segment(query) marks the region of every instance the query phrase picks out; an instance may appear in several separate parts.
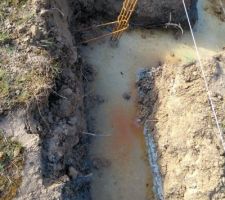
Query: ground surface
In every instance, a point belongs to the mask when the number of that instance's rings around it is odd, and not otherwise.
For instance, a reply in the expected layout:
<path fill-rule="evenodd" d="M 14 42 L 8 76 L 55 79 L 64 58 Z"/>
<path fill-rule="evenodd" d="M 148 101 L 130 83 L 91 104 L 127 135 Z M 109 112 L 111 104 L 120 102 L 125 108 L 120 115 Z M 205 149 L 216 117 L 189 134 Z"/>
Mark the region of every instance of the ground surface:
<path fill-rule="evenodd" d="M 19 141 L 24 148 L 24 169 L 21 164 L 18 169 L 23 178 L 17 181 L 12 193 L 7 200 L 10 199 L 16 195 L 16 199 L 56 199 L 75 198 L 75 193 L 77 198 L 87 198 L 88 192 L 84 194 L 88 185 L 86 181 L 79 182 L 79 177 L 83 177 L 88 173 L 87 168 L 81 163 L 85 163 L 86 149 L 82 146 L 83 141 L 80 136 L 81 130 L 85 129 L 85 123 L 83 113 L 83 98 L 82 73 L 81 65 L 77 60 L 77 53 L 69 28 L 69 22 L 72 12 L 67 3 L 68 2 L 39 0 L 35 1 L 17 1 L 5 0 L 0 2 L 0 15 L 1 19 L 0 38 L 0 52 L 1 56 L 0 69 L 0 127 L 5 137 L 9 137 L 13 140 Z M 4 188 L 4 194 L 10 193 L 11 188 Z M 5 163 L 4 155 L 1 159 L 1 165 Z M 79 185 L 83 186 L 85 184 L 83 191 Z M 12 166 L 13 159 L 9 160 Z M 1 145 L 4 145 L 3 140 L 1 140 Z M 9 151 L 14 151 L 13 146 Z M 78 177 L 78 181 L 74 180 Z"/>
<path fill-rule="evenodd" d="M 54 78 L 58 70 L 58 65 L 54 58 L 50 55 L 49 51 L 53 45 L 53 41 L 47 36 L 44 21 L 37 17 L 36 12 L 38 5 L 35 1 L 23 1 L 3 0 L 0 4 L 0 54 L 1 58 L 0 67 L 0 114 L 5 114 L 10 110 L 19 106 L 25 106 L 29 104 L 33 101 L 41 101 L 41 98 L 48 96 L 48 90 L 52 87 Z"/>
<path fill-rule="evenodd" d="M 0 197 L 2 200 L 6 200 L 14 198 L 16 195 L 17 189 L 20 185 L 22 180 L 21 172 L 23 167 L 24 161 L 23 153 L 23 149 L 21 145 L 17 142 L 12 141 L 11 139 L 4 136 L 2 132 L 1 131 L 0 140 Z"/>
<path fill-rule="evenodd" d="M 174 65 L 174 66 L 163 65 L 153 69 L 145 74 L 137 84 L 139 89 L 140 117 L 155 140 L 158 149 L 159 163 L 163 180 L 165 199 L 177 200 L 183 199 L 187 200 L 196 199 L 202 200 L 211 199 L 216 199 L 220 200 L 225 199 L 224 192 L 224 152 L 220 141 L 217 136 L 218 134 L 208 101 L 201 73 L 196 64 L 190 63 L 189 65 L 181 66 Z M 225 53 L 204 62 L 208 82 L 209 82 L 213 100 L 216 105 L 216 109 L 224 134 L 224 109 L 225 103 L 224 99 L 225 89 Z"/>

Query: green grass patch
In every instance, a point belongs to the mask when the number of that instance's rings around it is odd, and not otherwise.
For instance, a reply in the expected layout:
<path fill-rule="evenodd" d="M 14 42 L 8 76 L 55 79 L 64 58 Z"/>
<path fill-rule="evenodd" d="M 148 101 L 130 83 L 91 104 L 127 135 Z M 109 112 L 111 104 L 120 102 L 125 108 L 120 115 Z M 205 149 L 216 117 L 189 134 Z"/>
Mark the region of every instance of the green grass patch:
<path fill-rule="evenodd" d="M 19 19 L 21 14 L 23 14 L 24 13 L 24 9 L 22 13 L 20 11 L 25 8 L 22 7 L 27 4 L 29 0 L 1 0 L 0 3 L 0 22 L 5 22 L 3 21 L 7 18 L 10 19 L 16 18 L 14 19 Z M 14 8 L 14 10 L 9 12 L 8 9 L 10 7 Z M 21 13 L 19 14 L 17 13 L 19 12 Z"/>
<path fill-rule="evenodd" d="M 35 24 L 36 20 L 36 14 L 32 0 L 0 0 L 0 109 L 1 114 L 10 110 L 11 109 L 26 106 L 28 106 L 31 101 L 38 101 L 41 99 L 47 98 L 51 87 L 53 86 L 55 77 L 60 73 L 61 66 L 59 62 L 53 60 L 49 52 L 57 48 L 55 38 L 49 38 L 39 41 L 39 47 L 33 46 L 33 48 L 26 52 L 26 45 L 32 45 L 25 41 L 31 24 Z M 25 31 L 19 31 L 21 26 Z M 8 28 L 8 26 L 17 28 Z"/>
<path fill-rule="evenodd" d="M 221 127 L 222 125 L 222 130 L 225 134 L 225 120 L 223 121 Z"/>
<path fill-rule="evenodd" d="M 13 199 L 16 195 L 16 193 L 22 181 L 21 174 L 23 167 L 24 163 L 23 158 L 24 150 L 20 143 L 14 141 L 10 138 L 6 138 L 2 135 L 4 134 L 0 129 L 0 199 L 3 200 L 9 200 Z"/>
<path fill-rule="evenodd" d="M 0 30 L 0 45 L 3 44 L 9 43 L 11 40 L 11 38 L 9 34 L 5 32 L 1 32 Z"/>
<path fill-rule="evenodd" d="M 3 98 L 9 95 L 9 85 L 7 81 L 7 77 L 6 72 L 2 69 L 0 69 L 0 98 Z"/>
<path fill-rule="evenodd" d="M 1 4 L 7 6 L 22 6 L 26 4 L 28 0 L 0 0 L 2 1 Z"/>

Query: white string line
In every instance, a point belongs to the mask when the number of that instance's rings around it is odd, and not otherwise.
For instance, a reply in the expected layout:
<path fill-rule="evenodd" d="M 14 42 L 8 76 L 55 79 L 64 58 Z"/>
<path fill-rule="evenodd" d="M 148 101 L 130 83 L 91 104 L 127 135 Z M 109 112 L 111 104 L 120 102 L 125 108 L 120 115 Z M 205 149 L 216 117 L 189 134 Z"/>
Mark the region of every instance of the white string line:
<path fill-rule="evenodd" d="M 225 152 L 225 142 L 223 137 L 223 133 L 220 126 L 217 115 L 215 109 L 215 108 L 211 95 L 209 91 L 209 87 L 207 81 L 206 76 L 203 65 L 197 45 L 195 37 L 193 31 L 190 21 L 189 14 L 188 14 L 186 5 L 184 0 L 182 0 L 183 2 L 183 4 L 187 18 L 190 29 L 190 30 L 194 44 L 198 61 L 199 61 L 199 65 L 201 70 L 205 85 L 205 88 L 207 92 L 208 97 L 213 114 L 216 122 L 216 125 L 218 129 L 219 134 L 219 138 L 221 141 L 224 150 Z"/>

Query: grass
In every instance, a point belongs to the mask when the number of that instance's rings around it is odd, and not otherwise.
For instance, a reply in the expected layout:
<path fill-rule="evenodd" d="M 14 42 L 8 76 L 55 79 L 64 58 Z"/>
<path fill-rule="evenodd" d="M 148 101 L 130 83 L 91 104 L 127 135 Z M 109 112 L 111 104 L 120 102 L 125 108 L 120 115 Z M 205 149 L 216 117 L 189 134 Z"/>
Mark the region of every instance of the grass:
<path fill-rule="evenodd" d="M 27 106 L 32 101 L 37 100 L 41 98 L 47 97 L 49 89 L 53 86 L 54 79 L 60 72 L 60 67 L 59 63 L 51 58 L 48 54 L 46 50 L 42 50 L 34 53 L 29 53 L 29 60 L 26 52 L 22 52 L 18 53 L 13 47 L 10 51 L 7 49 L 0 49 L 0 58 L 3 54 L 0 64 L 0 100 L 1 98 L 0 106 L 6 111 L 19 106 Z"/>
<path fill-rule="evenodd" d="M 10 34 L 9 34 L 5 32 L 1 32 L 0 30 L 0 45 L 3 44 L 5 44 L 11 41 L 11 39 Z"/>
<path fill-rule="evenodd" d="M 49 51 L 56 49 L 54 38 L 43 38 L 39 42 L 39 47 L 32 45 L 24 40 L 28 36 L 27 31 L 29 31 L 29 26 L 35 24 L 36 17 L 31 0 L 1 0 L 0 3 L 0 100 L 0 110 L 4 112 L 16 107 L 29 105 L 30 102 L 38 99 L 48 95 L 49 88 L 51 88 L 55 78 L 60 71 L 60 67 L 57 61 L 50 55 Z M 11 27 L 26 26 L 25 31 L 19 34 L 15 27 L 15 29 L 8 29 L 5 25 L 4 21 L 8 21 L 13 26 Z M 31 51 L 27 52 L 27 46 L 32 47 Z M 24 46 L 21 48 L 20 43 Z M 18 52 L 18 46 L 20 50 Z"/>
<path fill-rule="evenodd" d="M 23 166 L 24 161 L 23 156 L 24 149 L 22 147 L 19 143 L 14 141 L 10 138 L 6 139 L 2 130 L 0 128 L 0 200 L 12 200 L 16 195 L 18 189 L 22 181 L 21 173 Z M 12 40 L 11 36 L 4 25 L 5 20 L 11 18 L 11 13 L 7 9 L 11 6 L 15 6 L 18 2 L 18 6 L 22 6 L 22 4 L 26 1 L 6 0 L 1 0 L 0 3 L 0 107 L 2 108 L 5 104 L 10 104 L 13 98 L 11 100 L 10 93 L 12 88 L 10 72 L 9 70 L 10 66 L 8 64 L 13 58 L 12 56 L 13 50 L 10 46 L 6 45 Z"/>
<path fill-rule="evenodd" d="M 40 49 L 34 52 L 27 53 L 26 51 L 22 51 L 18 52 L 15 48 L 7 45 L 3 45 L 5 46 L 0 47 L 0 100 L 0 107 L 5 111 L 9 110 L 18 106 L 27 106 L 31 101 L 40 99 L 39 97 L 43 98 L 45 95 L 47 98 L 49 89 L 51 88 L 55 78 L 60 72 L 60 66 L 58 62 L 51 58 L 46 49 Z"/>
<path fill-rule="evenodd" d="M 16 195 L 16 193 L 22 181 L 21 174 L 23 167 L 24 163 L 23 158 L 24 150 L 22 146 L 17 142 L 14 141 L 10 138 L 5 138 L 2 131 L 0 129 L 0 199 L 3 200 L 9 200 L 13 199 Z"/>
<path fill-rule="evenodd" d="M 48 79 L 47 81 L 46 77 L 34 70 L 22 75 L 17 76 L 15 83 L 14 82 L 16 88 L 21 91 L 18 95 L 16 99 L 17 101 L 17 103 L 26 103 L 33 97 L 37 97 L 40 91 L 46 87 L 47 87 Z"/>
<path fill-rule="evenodd" d="M 28 0 L 1 0 L 1 4 L 3 4 L 7 6 L 21 6 L 25 5 Z"/>
<path fill-rule="evenodd" d="M 34 101 L 43 101 L 48 97 L 49 91 L 53 86 L 55 77 L 60 73 L 60 66 L 58 61 L 51 56 L 50 49 L 56 49 L 54 38 L 49 38 L 43 37 L 41 41 L 37 41 L 37 44 L 33 42 L 32 37 L 29 33 L 30 27 L 37 24 L 35 10 L 32 5 L 32 0 L 0 0 L 0 114 L 7 113 L 7 111 L 17 108 L 24 108 Z M 10 200 L 14 198 L 19 187 L 22 181 L 21 173 L 23 168 L 24 162 L 23 154 L 25 149 L 17 142 L 13 141 L 11 138 L 5 139 L 3 133 L 0 128 L 0 200 Z M 25 31 L 18 31 L 17 27 L 25 27 Z M 30 37 L 28 42 L 24 39 Z"/>
<path fill-rule="evenodd" d="M 42 73 L 37 69 L 31 70 L 26 71 L 26 73 L 22 73 L 14 74 L 10 75 L 10 72 L 6 70 L 0 69 L 0 98 L 4 101 L 0 103 L 2 104 L 0 105 L 2 106 L 9 109 L 14 107 L 17 105 L 24 105 L 28 104 L 31 100 L 35 98 L 38 99 L 39 95 L 44 91 L 51 86 L 51 77 L 46 77 L 49 76 Z M 58 73 L 58 67 L 57 65 L 53 65 L 53 69 L 51 69 L 50 74 L 54 75 L 54 73 Z M 56 72 L 51 72 L 53 70 Z"/>
<path fill-rule="evenodd" d="M 224 119 L 221 126 L 222 128 L 223 133 L 225 134 L 225 119 Z"/>
<path fill-rule="evenodd" d="M 7 19 L 11 22 L 14 22 L 16 25 L 20 25 L 28 23 L 28 21 L 36 20 L 35 19 L 35 15 L 34 10 L 27 9 L 23 7 L 23 6 L 27 4 L 28 6 L 28 2 L 31 2 L 31 0 L 1 0 L 0 5 L 0 22 L 4 23 L 3 22 Z M 8 8 L 11 7 L 13 11 L 9 12 L 8 12 L 6 8 Z"/>
<path fill-rule="evenodd" d="M 2 69 L 0 69 L 0 98 L 3 98 L 9 95 L 9 86 L 7 80 L 6 72 Z"/>

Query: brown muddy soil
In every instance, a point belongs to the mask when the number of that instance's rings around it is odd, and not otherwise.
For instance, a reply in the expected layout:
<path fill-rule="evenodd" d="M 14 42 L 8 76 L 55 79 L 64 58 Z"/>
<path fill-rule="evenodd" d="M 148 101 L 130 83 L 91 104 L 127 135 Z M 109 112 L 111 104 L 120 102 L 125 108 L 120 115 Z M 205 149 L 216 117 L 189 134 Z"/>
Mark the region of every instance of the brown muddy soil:
<path fill-rule="evenodd" d="M 163 183 L 165 199 L 178 200 L 182 199 L 189 200 L 195 199 L 198 200 L 204 200 L 208 199 L 219 200 L 225 199 L 224 174 L 224 151 L 221 142 L 218 138 L 218 132 L 212 114 L 208 100 L 201 73 L 196 63 L 189 63 L 191 64 L 181 66 L 173 65 L 174 66 L 165 65 L 156 67 L 143 72 L 137 84 L 139 91 L 139 98 L 138 98 L 140 113 L 140 119 L 152 135 L 154 137 L 158 152 L 158 163 L 160 167 Z M 225 132 L 224 125 L 225 87 L 225 53 L 210 59 L 204 61 L 207 78 L 216 108 L 222 130 Z"/>

